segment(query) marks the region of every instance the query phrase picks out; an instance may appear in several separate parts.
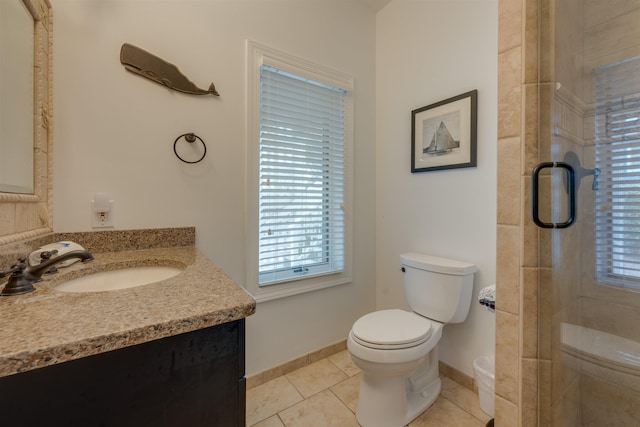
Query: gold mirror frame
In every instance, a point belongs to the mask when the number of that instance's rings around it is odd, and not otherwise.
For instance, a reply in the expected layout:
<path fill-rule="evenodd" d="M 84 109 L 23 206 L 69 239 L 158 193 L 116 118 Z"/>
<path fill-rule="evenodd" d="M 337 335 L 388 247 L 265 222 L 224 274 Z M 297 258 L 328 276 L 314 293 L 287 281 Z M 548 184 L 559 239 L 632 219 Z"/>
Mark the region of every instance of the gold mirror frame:
<path fill-rule="evenodd" d="M 29 195 L 0 192 L 0 245 L 10 243 L 48 233 L 52 231 L 52 185 L 51 168 L 52 158 L 50 154 L 52 149 L 52 56 L 52 14 L 50 0 L 22 0 L 33 17 L 34 23 L 34 130 L 33 140 L 34 154 L 34 194 Z"/>

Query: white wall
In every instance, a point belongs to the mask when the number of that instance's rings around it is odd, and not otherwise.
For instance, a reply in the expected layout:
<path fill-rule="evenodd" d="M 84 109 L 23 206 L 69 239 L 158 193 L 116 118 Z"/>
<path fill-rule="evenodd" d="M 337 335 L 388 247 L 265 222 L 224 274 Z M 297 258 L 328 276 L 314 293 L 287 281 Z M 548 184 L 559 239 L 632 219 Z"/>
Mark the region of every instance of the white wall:
<path fill-rule="evenodd" d="M 478 268 L 474 283 L 474 298 L 469 315 L 464 323 L 445 327 L 439 349 L 440 360 L 468 374 L 473 375 L 472 361 L 478 355 L 495 353 L 495 316 L 475 302 L 475 292 L 495 281 L 496 242 L 497 62 L 497 0 L 459 0 L 437 1 L 395 0 L 377 14 L 376 49 L 376 249 L 377 308 L 381 309 L 394 307 L 407 308 L 402 287 L 399 256 L 403 252 L 416 251 L 473 262 Z M 411 111 L 474 89 L 478 89 L 478 167 L 472 168 L 410 174 Z"/>
<path fill-rule="evenodd" d="M 116 202 L 115 221 L 119 229 L 194 225 L 197 229 L 197 246 L 241 284 L 245 277 L 245 65 L 244 40 L 248 38 L 354 75 L 355 79 L 355 267 L 353 284 L 259 304 L 257 313 L 247 320 L 247 374 L 259 372 L 344 338 L 355 318 L 377 307 L 405 307 L 398 254 L 413 250 L 460 258 L 478 264 L 475 289 L 493 283 L 495 275 L 497 0 L 394 1 L 377 14 L 354 2 L 253 0 L 165 1 L 104 1 L 52 0 L 54 17 L 54 229 L 58 231 L 90 230 L 89 202 L 96 191 L 108 191 Z M 409 174 L 411 110 L 474 89 L 479 89 L 478 168 L 416 174 Z M 173 63 L 202 88 L 215 81 L 221 98 L 190 96 L 171 91 L 125 71 L 119 62 L 119 47 L 126 42 L 136 44 Z M 466 323 L 446 326 L 439 353 L 443 361 L 471 375 L 473 357 L 494 352 L 494 316 L 474 303 Z M 193 131 L 207 142 L 208 156 L 198 165 L 184 165 L 173 155 L 172 144 L 177 135 Z"/>
<path fill-rule="evenodd" d="M 251 0 L 151 1 L 100 1 L 52 0 L 54 19 L 54 230 L 59 231 L 91 230 L 89 203 L 96 191 L 108 192 L 115 201 L 115 220 L 117 229 L 196 226 L 197 247 L 240 283 L 244 283 L 246 266 L 245 223 L 245 42 L 247 38 L 353 75 L 355 79 L 355 254 L 354 283 L 258 305 L 257 312 L 247 320 L 247 375 L 254 374 L 345 338 L 354 320 L 375 307 L 374 249 L 375 213 L 375 13 L 357 2 Z M 120 46 L 126 42 L 137 45 L 177 65 L 199 87 L 206 88 L 212 80 L 222 96 L 218 99 L 211 96 L 192 96 L 174 92 L 124 70 L 119 61 Z M 172 146 L 176 136 L 193 131 L 207 143 L 207 158 L 197 165 L 185 165 L 174 156 Z"/>

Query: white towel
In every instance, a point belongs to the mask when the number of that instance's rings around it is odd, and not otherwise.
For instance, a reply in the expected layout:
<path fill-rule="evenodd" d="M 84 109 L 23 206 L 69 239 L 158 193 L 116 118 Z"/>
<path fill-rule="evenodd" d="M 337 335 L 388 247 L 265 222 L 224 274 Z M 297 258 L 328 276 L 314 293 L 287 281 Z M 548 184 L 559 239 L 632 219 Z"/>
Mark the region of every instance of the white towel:
<path fill-rule="evenodd" d="M 481 289 L 478 295 L 478 300 L 481 305 L 485 305 L 490 311 L 495 311 L 495 306 L 496 294 L 495 285 L 491 285 Z"/>
<path fill-rule="evenodd" d="M 60 256 L 70 251 L 85 250 L 85 248 L 75 242 L 67 241 L 61 241 L 53 243 L 41 247 L 31 253 L 28 258 L 29 260 L 29 265 L 34 266 L 39 265 L 44 259 L 40 256 L 44 252 L 49 252 L 49 257 L 54 258 Z M 80 260 L 79 258 L 73 258 L 57 264 L 57 267 L 66 267 Z"/>

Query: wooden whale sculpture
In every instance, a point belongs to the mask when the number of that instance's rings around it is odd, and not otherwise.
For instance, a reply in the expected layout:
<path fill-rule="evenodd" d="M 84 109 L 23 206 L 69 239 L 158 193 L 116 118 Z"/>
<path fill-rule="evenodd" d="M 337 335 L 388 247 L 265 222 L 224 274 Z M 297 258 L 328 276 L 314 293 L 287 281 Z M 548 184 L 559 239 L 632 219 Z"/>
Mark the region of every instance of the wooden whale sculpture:
<path fill-rule="evenodd" d="M 197 95 L 202 95 L 211 94 L 215 96 L 220 96 L 212 82 L 208 90 L 200 89 L 183 74 L 179 71 L 178 67 L 140 48 L 130 44 L 126 43 L 121 46 L 120 59 L 126 70 L 147 78 L 153 81 L 180 92 Z"/>

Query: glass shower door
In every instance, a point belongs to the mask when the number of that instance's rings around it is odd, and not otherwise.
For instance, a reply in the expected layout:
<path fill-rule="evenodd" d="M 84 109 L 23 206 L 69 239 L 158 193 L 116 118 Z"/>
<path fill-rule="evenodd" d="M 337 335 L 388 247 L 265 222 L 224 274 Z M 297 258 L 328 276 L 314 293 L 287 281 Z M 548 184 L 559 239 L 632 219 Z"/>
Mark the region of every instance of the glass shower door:
<path fill-rule="evenodd" d="M 640 426 L 640 2 L 631 0 L 541 0 L 539 10 L 539 161 L 547 164 L 535 176 L 538 222 L 542 227 L 539 232 L 539 425 L 559 427 L 586 426 Z"/>

